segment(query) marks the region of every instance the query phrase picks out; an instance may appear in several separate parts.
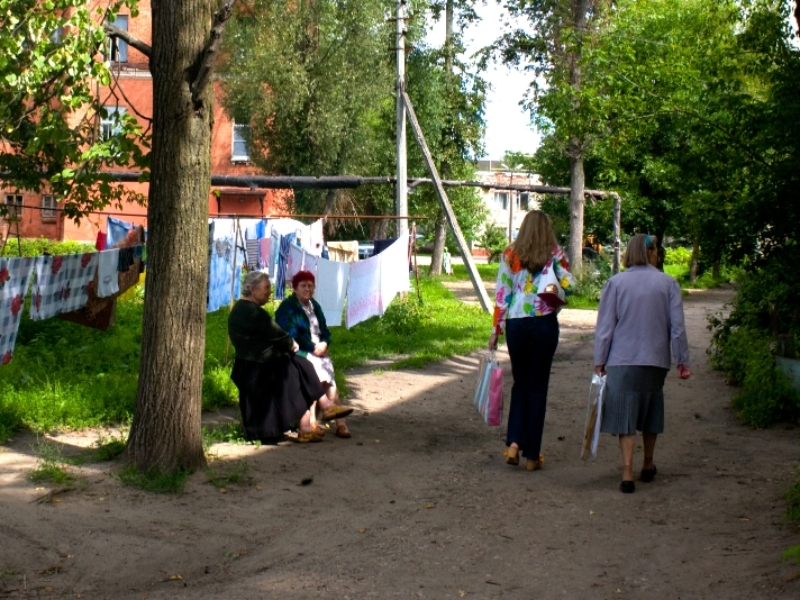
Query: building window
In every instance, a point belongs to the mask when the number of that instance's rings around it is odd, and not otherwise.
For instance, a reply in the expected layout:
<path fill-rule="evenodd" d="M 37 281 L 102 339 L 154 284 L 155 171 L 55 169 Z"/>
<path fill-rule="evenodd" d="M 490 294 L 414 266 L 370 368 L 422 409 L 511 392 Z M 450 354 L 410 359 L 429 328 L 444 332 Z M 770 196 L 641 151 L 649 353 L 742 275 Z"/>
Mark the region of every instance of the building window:
<path fill-rule="evenodd" d="M 519 199 L 517 208 L 524 211 L 528 211 L 530 206 L 530 194 L 526 192 L 519 193 Z"/>
<path fill-rule="evenodd" d="M 231 162 L 246 162 L 250 160 L 248 144 L 248 139 L 250 132 L 250 126 L 248 125 L 233 123 L 232 129 L 233 133 L 232 138 L 232 149 Z"/>
<path fill-rule="evenodd" d="M 22 195 L 16 194 L 5 194 L 5 207 L 7 211 L 7 218 L 13 218 L 22 216 L 23 200 Z"/>
<path fill-rule="evenodd" d="M 494 207 L 497 209 L 508 210 L 509 196 L 508 192 L 495 192 L 494 197 Z"/>
<path fill-rule="evenodd" d="M 114 106 L 104 106 L 103 109 L 105 113 L 105 117 L 101 115 L 100 129 L 101 139 L 106 140 L 120 131 L 120 118 L 126 113 L 126 108 Z"/>
<path fill-rule="evenodd" d="M 109 59 L 112 62 L 122 63 L 127 62 L 128 44 L 120 39 L 114 38 L 110 38 Z M 128 31 L 128 16 L 119 14 L 111 24 L 124 31 Z"/>
<path fill-rule="evenodd" d="M 57 215 L 57 203 L 54 195 L 42 195 L 42 207 L 41 214 L 42 220 L 55 220 Z"/>

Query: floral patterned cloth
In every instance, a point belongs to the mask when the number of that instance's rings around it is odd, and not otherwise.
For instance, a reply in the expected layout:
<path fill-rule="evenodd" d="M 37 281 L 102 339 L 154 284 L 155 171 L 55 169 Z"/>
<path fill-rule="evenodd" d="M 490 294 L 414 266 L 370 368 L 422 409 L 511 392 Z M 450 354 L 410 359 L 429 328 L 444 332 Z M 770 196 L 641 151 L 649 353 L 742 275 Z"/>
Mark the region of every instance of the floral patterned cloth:
<path fill-rule="evenodd" d="M 85 253 L 69 255 L 49 255 L 37 257 L 34 267 L 34 280 L 31 299 L 30 316 L 32 320 L 42 320 L 50 318 L 62 312 L 70 312 L 83 307 L 88 299 L 86 287 L 95 276 L 97 264 L 97 253 Z"/>
<path fill-rule="evenodd" d="M 35 261 L 34 257 L 14 257 L 12 258 L 0 258 L 0 364 L 4 365 L 9 363 L 13 355 L 24 300 Z"/>
<path fill-rule="evenodd" d="M 520 264 L 519 260 L 510 247 L 503 252 L 498 271 L 493 324 L 498 335 L 504 334 L 506 319 L 543 316 L 557 310 L 541 300 L 537 294 L 540 276 L 550 268 L 554 268 L 562 287 L 566 290 L 570 289 L 575 283 L 569 271 L 569 263 L 562 249 L 558 246 L 554 250 L 552 260 L 539 272 L 532 274 Z"/>

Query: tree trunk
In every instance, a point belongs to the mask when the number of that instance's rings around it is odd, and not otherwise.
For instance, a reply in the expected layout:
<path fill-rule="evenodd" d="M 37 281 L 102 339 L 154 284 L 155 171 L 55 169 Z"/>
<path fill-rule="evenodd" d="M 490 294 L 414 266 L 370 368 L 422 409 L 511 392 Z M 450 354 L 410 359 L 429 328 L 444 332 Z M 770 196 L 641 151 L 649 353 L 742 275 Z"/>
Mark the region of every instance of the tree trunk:
<path fill-rule="evenodd" d="M 583 229 L 584 205 L 585 201 L 584 196 L 585 178 L 583 164 L 583 147 L 582 140 L 573 135 L 569 141 L 570 175 L 570 224 L 569 255 L 571 267 L 576 273 L 581 271 L 582 265 Z M 582 51 L 582 39 L 586 29 L 589 6 L 589 0 L 573 0 L 573 14 L 575 31 L 578 43 L 575 51 L 570 57 L 570 83 L 574 91 L 573 102 L 574 111 L 578 111 L 580 107 L 581 70 L 580 63 Z"/>
<path fill-rule="evenodd" d="M 579 273 L 582 266 L 584 204 L 584 187 L 585 183 L 582 152 L 580 150 L 580 142 L 574 138 L 570 143 L 570 222 L 569 253 L 570 265 L 573 272 Z"/>
<path fill-rule="evenodd" d="M 693 244 L 692 253 L 689 272 L 689 279 L 690 283 L 695 283 L 697 279 L 698 273 L 699 249 L 699 238 L 695 237 Z"/>
<path fill-rule="evenodd" d="M 444 213 L 440 207 L 437 211 L 435 223 L 435 227 L 431 262 L 429 272 L 430 275 L 442 275 L 443 251 L 445 246 L 447 230 L 447 225 Z"/>
<path fill-rule="evenodd" d="M 437 276 L 442 274 L 443 252 L 445 246 L 447 230 L 447 225 L 444 212 L 438 208 L 436 218 L 432 253 L 429 274 Z M 448 85 L 452 85 L 452 78 L 454 59 L 453 35 L 454 15 L 454 0 L 447 0 L 445 8 L 445 68 Z M 443 179 L 449 176 L 449 170 L 447 164 L 441 164 L 439 170 Z M 450 133 L 446 131 L 442 134 L 446 137 Z"/>
<path fill-rule="evenodd" d="M 193 101 L 190 87 L 210 31 L 214 0 L 152 0 L 152 54 L 150 67 L 153 78 L 153 125 L 150 184 L 148 202 L 148 271 L 144 308 L 141 361 L 135 411 L 125 457 L 140 470 L 170 472 L 204 465 L 200 420 L 202 388 L 207 285 L 208 281 L 207 212 L 210 183 L 210 147 L 213 112 L 211 86 L 206 87 L 198 101 Z"/>

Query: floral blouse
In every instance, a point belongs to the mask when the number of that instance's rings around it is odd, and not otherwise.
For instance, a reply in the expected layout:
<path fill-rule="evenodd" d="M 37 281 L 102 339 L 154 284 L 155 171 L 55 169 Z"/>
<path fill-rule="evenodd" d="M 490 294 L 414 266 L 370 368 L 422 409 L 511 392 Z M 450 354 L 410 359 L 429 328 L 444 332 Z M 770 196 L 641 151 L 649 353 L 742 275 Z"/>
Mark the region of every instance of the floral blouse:
<path fill-rule="evenodd" d="M 544 302 L 537 295 L 540 277 L 552 264 L 562 287 L 566 290 L 570 289 L 574 284 L 573 278 L 569 271 L 569 264 L 566 256 L 561 248 L 557 246 L 554 250 L 552 263 L 548 263 L 542 271 L 532 274 L 520 264 L 518 258 L 509 247 L 502 254 L 498 272 L 493 325 L 497 334 L 502 335 L 505 329 L 506 319 L 543 316 L 557 310 Z"/>

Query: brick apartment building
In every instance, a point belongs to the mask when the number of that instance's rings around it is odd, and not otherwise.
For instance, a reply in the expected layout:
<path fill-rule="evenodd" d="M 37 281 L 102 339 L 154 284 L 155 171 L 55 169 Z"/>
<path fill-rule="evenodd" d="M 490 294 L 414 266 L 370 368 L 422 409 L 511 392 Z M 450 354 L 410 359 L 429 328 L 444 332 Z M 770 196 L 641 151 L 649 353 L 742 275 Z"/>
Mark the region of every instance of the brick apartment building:
<path fill-rule="evenodd" d="M 129 222 L 146 225 L 146 207 L 133 204 L 127 205 L 121 210 L 113 206 L 80 221 L 80 225 L 61 217 L 59 199 L 48 193 L 35 193 L 10 187 L 0 182 L 0 200 L 14 209 L 18 218 L 12 223 L 0 223 L 0 233 L 7 228 L 10 235 L 16 236 L 18 227 L 20 236 L 26 238 L 42 237 L 60 240 L 95 241 L 98 231 L 106 231 L 107 216 L 111 215 Z M 152 81 L 146 56 L 122 41 L 110 45 L 107 55 L 113 72 L 112 85 L 107 88 L 99 87 L 99 94 L 106 109 L 111 112 L 121 111 L 134 116 L 145 130 L 153 113 Z M 211 170 L 214 175 L 252 175 L 260 172 L 250 163 L 243 131 L 247 124 L 236 124 L 230 119 L 217 101 L 215 103 L 211 153 Z M 285 204 L 281 199 L 291 192 L 279 190 L 217 189 L 212 188 L 208 204 L 209 216 L 226 215 L 258 216 L 285 211 Z M 132 17 L 125 8 L 118 16 L 114 24 L 148 45 L 151 43 L 151 11 L 150 0 L 138 0 L 138 16 Z M 99 135 L 113 127 L 111 119 L 99 119 Z M 148 184 L 129 183 L 130 188 L 147 195 Z M 219 83 L 214 83 L 215 98 L 219 99 L 222 93 Z M 88 0 L 92 8 L 106 4 L 101 0 Z"/>

